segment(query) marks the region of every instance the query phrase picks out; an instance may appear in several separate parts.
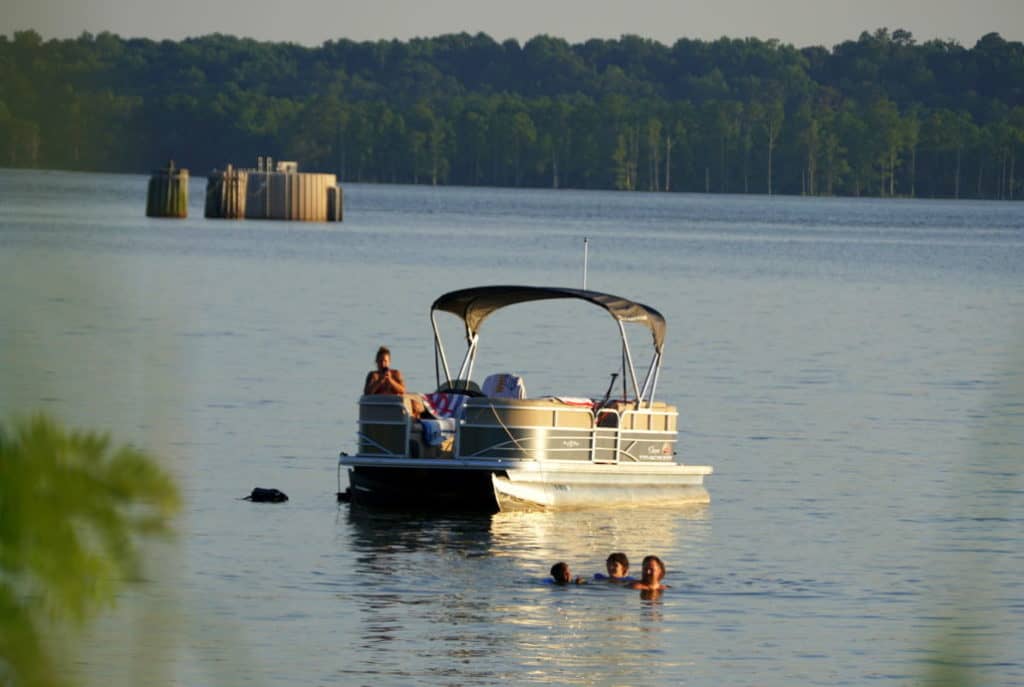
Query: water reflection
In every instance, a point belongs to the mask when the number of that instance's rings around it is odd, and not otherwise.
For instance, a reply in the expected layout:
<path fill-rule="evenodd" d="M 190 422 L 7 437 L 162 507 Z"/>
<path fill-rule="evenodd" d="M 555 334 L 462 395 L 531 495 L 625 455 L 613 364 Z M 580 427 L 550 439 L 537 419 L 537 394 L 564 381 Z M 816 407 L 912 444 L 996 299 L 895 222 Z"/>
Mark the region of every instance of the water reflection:
<path fill-rule="evenodd" d="M 705 533 L 705 529 L 686 526 L 707 519 L 708 508 L 707 504 L 696 504 L 683 509 L 621 509 L 614 511 L 582 511 L 515 513 L 497 513 L 491 518 L 491 533 L 496 552 L 506 552 L 512 555 L 525 550 L 551 563 L 561 560 L 569 562 L 575 573 L 580 565 L 599 556 L 599 565 L 592 572 L 602 571 L 605 556 L 612 551 L 624 551 L 630 556 L 634 572 L 644 554 L 662 552 L 674 552 L 682 543 L 684 532 L 690 546 L 698 543 Z M 529 566 L 532 562 L 523 560 L 523 564 Z"/>
<path fill-rule="evenodd" d="M 635 575 L 645 553 L 656 553 L 666 559 L 670 584 L 674 563 L 687 548 L 702 546 L 709 524 L 707 506 L 684 510 L 624 510 L 613 512 L 502 513 L 491 516 L 432 515 L 376 512 L 343 506 L 338 524 L 348 530 L 348 548 L 355 558 L 353 586 L 342 597 L 345 609 L 357 615 L 358 635 L 351 638 L 351 654 L 337 677 L 339 681 L 381 679 L 433 684 L 480 684 L 509 679 L 536 684 L 591 684 L 594 674 L 609 682 L 631 682 L 656 659 L 659 673 L 678 676 L 690 659 L 679 653 L 685 595 L 676 587 L 662 593 L 642 592 L 603 582 L 557 587 L 545 582 L 551 563 L 568 560 L 575 573 L 589 577 L 604 569 L 604 559 L 611 550 L 629 554 Z M 402 665 L 402 675 L 393 672 L 394 665 Z"/>

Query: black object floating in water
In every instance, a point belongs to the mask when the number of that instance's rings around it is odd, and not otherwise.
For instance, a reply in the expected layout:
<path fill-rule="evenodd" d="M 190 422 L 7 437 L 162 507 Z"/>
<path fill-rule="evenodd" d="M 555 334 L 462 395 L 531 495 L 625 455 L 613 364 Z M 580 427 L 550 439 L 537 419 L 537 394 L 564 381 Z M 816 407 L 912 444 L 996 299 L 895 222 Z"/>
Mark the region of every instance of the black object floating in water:
<path fill-rule="evenodd" d="M 253 489 L 251 494 L 243 499 L 255 502 L 263 502 L 278 503 L 285 502 L 289 500 L 287 495 L 277 489 L 257 488 Z"/>

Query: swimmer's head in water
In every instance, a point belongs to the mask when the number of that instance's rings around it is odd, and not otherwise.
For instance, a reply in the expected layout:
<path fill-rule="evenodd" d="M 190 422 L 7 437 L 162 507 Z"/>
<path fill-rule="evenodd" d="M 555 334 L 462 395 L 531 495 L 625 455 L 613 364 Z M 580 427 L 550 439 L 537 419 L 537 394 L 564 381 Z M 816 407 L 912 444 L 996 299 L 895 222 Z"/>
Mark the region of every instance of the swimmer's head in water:
<path fill-rule="evenodd" d="M 606 568 L 609 577 L 616 578 L 624 577 L 628 574 L 629 562 L 626 554 L 620 552 L 616 552 L 609 555 L 606 561 Z"/>
<path fill-rule="evenodd" d="M 550 570 L 550 575 L 556 584 L 568 584 L 571 580 L 571 573 L 568 565 L 562 561 L 552 566 Z"/>
<path fill-rule="evenodd" d="M 649 555 L 643 559 L 642 568 L 642 579 L 646 584 L 659 583 L 664 577 L 666 572 L 665 567 L 661 559 L 657 556 L 653 555 Z"/>

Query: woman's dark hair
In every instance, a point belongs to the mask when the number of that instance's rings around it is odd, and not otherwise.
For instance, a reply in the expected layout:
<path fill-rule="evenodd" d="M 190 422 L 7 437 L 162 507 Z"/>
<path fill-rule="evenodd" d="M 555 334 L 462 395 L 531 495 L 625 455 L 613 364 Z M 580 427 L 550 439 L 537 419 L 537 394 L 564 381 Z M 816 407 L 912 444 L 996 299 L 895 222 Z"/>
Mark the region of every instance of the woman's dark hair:
<path fill-rule="evenodd" d="M 550 570 L 550 574 L 556 583 L 562 584 L 567 581 L 568 573 L 568 565 L 564 562 L 560 562 L 553 565 Z"/>
<path fill-rule="evenodd" d="M 391 354 L 390 350 L 385 346 L 380 346 L 376 354 L 375 359 L 378 362 L 382 356 L 386 355 L 390 356 Z"/>

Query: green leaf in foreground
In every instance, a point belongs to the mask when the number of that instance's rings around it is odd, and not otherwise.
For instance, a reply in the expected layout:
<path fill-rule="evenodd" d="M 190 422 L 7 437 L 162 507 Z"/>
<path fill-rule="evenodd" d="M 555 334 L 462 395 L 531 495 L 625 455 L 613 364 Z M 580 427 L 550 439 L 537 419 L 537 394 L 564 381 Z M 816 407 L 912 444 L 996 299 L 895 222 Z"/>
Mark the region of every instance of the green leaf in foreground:
<path fill-rule="evenodd" d="M 41 686 L 65 683 L 41 644 L 46 624 L 66 622 L 80 625 L 103 605 L 112 604 L 121 583 L 138 579 L 141 573 L 139 545 L 144 537 L 171 533 L 171 519 L 181 505 L 175 481 L 147 454 L 129 446 L 113 446 L 109 435 L 86 431 L 69 431 L 43 414 L 0 425 L 0 684 Z"/>

